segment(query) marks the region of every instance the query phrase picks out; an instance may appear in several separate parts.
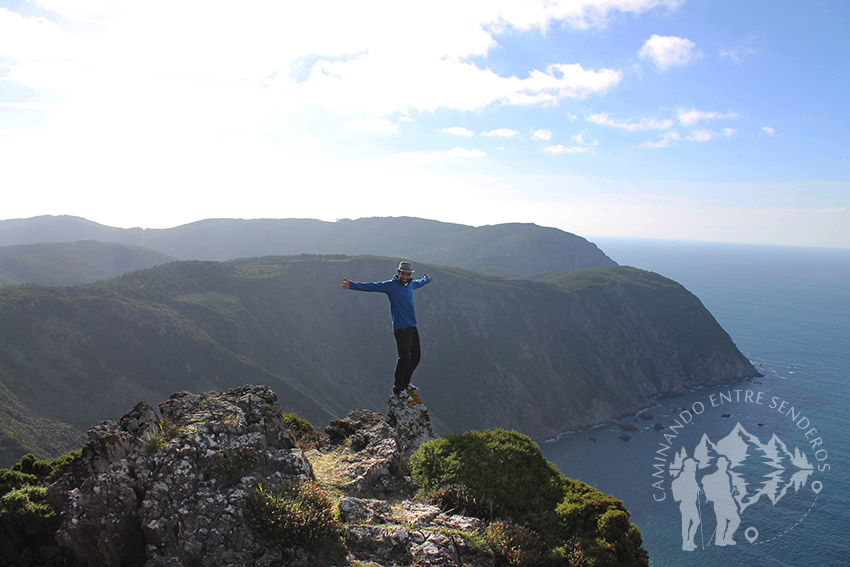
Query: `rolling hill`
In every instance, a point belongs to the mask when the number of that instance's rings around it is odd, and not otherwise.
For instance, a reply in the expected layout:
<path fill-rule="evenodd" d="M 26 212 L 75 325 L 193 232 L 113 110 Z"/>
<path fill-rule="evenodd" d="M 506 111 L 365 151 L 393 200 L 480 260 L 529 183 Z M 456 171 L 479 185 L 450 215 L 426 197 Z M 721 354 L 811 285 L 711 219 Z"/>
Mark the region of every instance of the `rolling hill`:
<path fill-rule="evenodd" d="M 478 227 L 408 217 L 386 218 L 369 218 L 329 222 L 307 219 L 210 219 L 168 229 L 117 229 L 75 217 L 44 217 L 0 221 L 0 247 L 45 242 L 71 242 L 79 240 L 93 240 L 146 248 L 177 259 L 190 260 L 223 260 L 270 255 L 331 254 L 391 256 L 507 277 L 536 279 L 567 270 L 589 269 L 615 265 L 601 250 L 583 238 L 558 229 L 515 223 Z"/>

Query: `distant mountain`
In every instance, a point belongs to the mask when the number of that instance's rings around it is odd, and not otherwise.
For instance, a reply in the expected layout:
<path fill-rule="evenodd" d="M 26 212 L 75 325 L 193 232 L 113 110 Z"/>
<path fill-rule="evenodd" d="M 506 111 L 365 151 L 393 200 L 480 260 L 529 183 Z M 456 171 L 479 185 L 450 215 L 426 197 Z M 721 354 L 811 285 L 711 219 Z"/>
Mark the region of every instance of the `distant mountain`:
<path fill-rule="evenodd" d="M 85 240 L 93 240 L 131 245 L 137 245 L 141 237 L 142 228 L 124 229 L 105 226 L 79 217 L 69 216 L 51 216 L 47 215 L 23 219 L 0 220 L 0 246 L 10 246 L 51 242 L 71 242 Z"/>
<path fill-rule="evenodd" d="M 559 272 L 617 265 L 593 244 L 580 237 L 557 229 L 517 223 L 475 227 L 409 217 L 369 218 L 329 222 L 307 219 L 209 219 L 169 229 L 116 229 L 74 217 L 46 217 L 0 221 L 0 246 L 50 242 L 67 242 L 79 240 L 97 240 L 144 247 L 178 259 L 223 260 L 270 255 L 320 254 L 373 255 L 401 258 L 508 277 L 539 279 Z"/>
<path fill-rule="evenodd" d="M 173 260 L 174 259 L 156 251 L 141 247 L 94 241 L 76 241 L 33 244 L 0 247 L 0 287 L 28 283 L 37 283 L 45 285 L 70 285 L 95 281 L 150 267 Z"/>
<path fill-rule="evenodd" d="M 283 405 L 319 425 L 356 407 L 380 411 L 386 408 L 396 353 L 390 329 L 388 304 L 384 295 L 339 290 L 341 278 L 372 281 L 394 274 L 396 258 L 299 256 L 255 258 L 224 262 L 175 261 L 97 284 L 63 288 L 27 287 L 0 289 L 0 379 L 20 410 L 80 432 L 98 420 L 115 417 L 141 399 L 156 403 L 178 390 L 204 391 L 251 383 L 268 384 L 277 392 Z M 543 282 L 509 280 L 459 269 L 422 264 L 416 269 L 434 274 L 435 282 L 415 292 L 424 354 L 415 377 L 439 433 L 498 427 L 517 429 L 540 439 L 568 429 L 601 423 L 648 406 L 656 393 L 679 392 L 694 385 L 724 382 L 758 374 L 696 297 L 674 282 L 649 272 L 619 266 L 567 273 Z M 20 457 L 21 449 L 48 451 L 49 434 L 37 431 L 38 424 L 19 424 L 32 433 L 26 446 L 5 428 L 0 433 L 0 466 Z"/>

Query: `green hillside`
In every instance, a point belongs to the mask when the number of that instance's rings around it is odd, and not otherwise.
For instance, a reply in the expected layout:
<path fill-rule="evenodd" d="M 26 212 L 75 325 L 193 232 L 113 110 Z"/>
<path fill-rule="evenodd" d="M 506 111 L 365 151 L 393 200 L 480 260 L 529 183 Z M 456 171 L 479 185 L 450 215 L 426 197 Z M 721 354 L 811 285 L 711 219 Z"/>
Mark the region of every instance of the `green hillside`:
<path fill-rule="evenodd" d="M 0 380 L 17 401 L 16 410 L 80 432 L 101 419 L 113 418 L 142 399 L 155 404 L 178 390 L 204 391 L 254 383 L 271 385 L 284 406 L 319 425 L 356 407 L 384 411 L 396 355 L 389 322 L 389 308 L 384 295 L 339 290 L 342 277 L 364 281 L 383 279 L 393 274 L 396 260 L 376 257 L 304 256 L 258 258 L 223 262 L 174 262 L 140 271 L 98 284 L 63 288 L 25 287 L 0 289 Z M 504 279 L 454 268 L 420 265 L 416 269 L 434 274 L 435 282 L 415 292 L 424 356 L 414 380 L 421 388 L 439 433 L 498 427 L 513 428 L 539 438 L 571 428 L 600 423 L 647 406 L 653 395 L 757 374 L 698 300 L 672 280 L 631 268 L 616 267 L 561 275 L 548 283 Z M 23 439 L 22 431 L 37 441 L 41 422 L 22 423 L 16 432 L 4 429 L 7 439 Z M 21 457 L 10 448 L 0 457 L 0 466 Z M 40 456 L 59 454 L 44 444 Z M 14 419 L 4 405 L 2 423 Z"/>

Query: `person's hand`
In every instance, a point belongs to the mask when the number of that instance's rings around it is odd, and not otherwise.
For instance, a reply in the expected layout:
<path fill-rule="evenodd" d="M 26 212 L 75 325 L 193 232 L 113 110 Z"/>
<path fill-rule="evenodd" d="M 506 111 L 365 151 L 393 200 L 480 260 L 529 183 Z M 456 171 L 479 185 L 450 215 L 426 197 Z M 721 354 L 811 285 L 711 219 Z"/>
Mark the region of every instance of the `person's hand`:
<path fill-rule="evenodd" d="M 425 275 L 429 282 L 433 281 L 433 277 L 429 274 L 427 273 L 423 274 Z"/>
<path fill-rule="evenodd" d="M 342 289 L 346 289 L 346 290 L 350 288 L 350 284 L 351 282 L 346 277 L 341 283 L 340 281 L 339 287 Z"/>

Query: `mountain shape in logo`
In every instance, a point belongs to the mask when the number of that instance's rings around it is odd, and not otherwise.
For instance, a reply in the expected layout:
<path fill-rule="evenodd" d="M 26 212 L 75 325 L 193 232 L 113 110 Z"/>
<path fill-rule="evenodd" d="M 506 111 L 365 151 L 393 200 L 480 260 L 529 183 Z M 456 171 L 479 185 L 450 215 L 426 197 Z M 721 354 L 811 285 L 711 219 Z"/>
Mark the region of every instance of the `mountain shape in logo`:
<path fill-rule="evenodd" d="M 723 456 L 729 461 L 728 470 L 731 478 L 732 494 L 739 506 L 741 512 L 764 496 L 775 506 L 787 493 L 788 489 L 793 487 L 795 492 L 804 487 L 814 470 L 804 452 L 795 447 L 793 453 L 775 433 L 765 444 L 756 436 L 750 433 L 738 422 L 730 433 L 715 443 L 705 433 L 694 450 L 693 457 L 697 464 L 699 476 L 709 474 L 716 465 L 718 457 Z M 671 475 L 678 476 L 683 462 L 689 455 L 683 446 L 674 456 L 669 468 Z"/>

